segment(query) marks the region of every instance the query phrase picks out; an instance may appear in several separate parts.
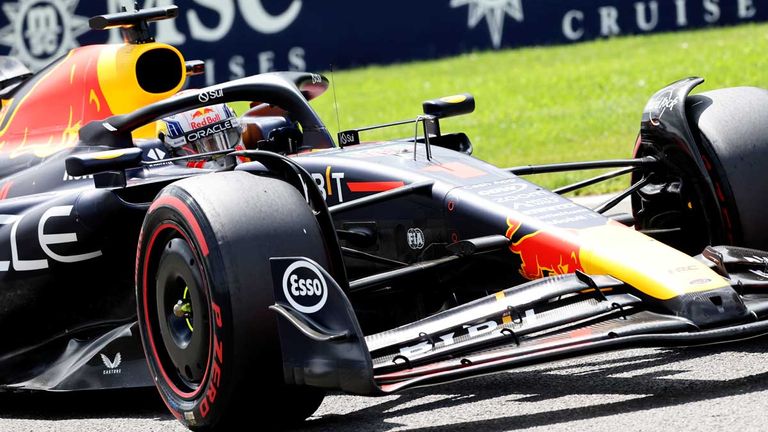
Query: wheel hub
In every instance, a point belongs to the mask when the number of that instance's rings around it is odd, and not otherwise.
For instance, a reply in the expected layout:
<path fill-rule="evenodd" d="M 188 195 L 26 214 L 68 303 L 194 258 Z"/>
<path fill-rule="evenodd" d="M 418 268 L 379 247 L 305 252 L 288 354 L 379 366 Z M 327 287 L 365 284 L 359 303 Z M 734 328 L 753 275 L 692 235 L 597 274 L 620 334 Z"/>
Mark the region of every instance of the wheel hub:
<path fill-rule="evenodd" d="M 167 370 L 175 370 L 180 384 L 194 390 L 201 384 L 204 377 L 210 350 L 210 336 L 207 301 L 201 271 L 197 264 L 197 258 L 187 242 L 181 238 L 172 238 L 163 249 L 158 266 L 156 285 L 156 294 L 159 331 L 167 354 L 168 365 Z"/>

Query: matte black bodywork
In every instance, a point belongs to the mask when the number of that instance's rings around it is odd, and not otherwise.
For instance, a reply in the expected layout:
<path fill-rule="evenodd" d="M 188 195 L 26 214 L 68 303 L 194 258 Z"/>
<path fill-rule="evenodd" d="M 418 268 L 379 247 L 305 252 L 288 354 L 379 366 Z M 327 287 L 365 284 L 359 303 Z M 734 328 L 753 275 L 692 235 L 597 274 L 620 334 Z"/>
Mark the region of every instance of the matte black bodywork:
<path fill-rule="evenodd" d="M 751 270 L 762 268 L 765 253 L 722 248 L 700 259 L 729 280 L 720 289 L 660 300 L 615 277 L 585 274 L 568 240 L 572 232 L 618 224 L 603 215 L 469 155 L 472 146 L 464 134 L 426 134 L 423 138 L 337 147 L 307 101 L 327 88 L 327 80 L 315 74 L 283 73 L 245 78 L 156 103 L 125 115 L 94 122 L 81 129 L 79 145 L 45 159 L 1 181 L 5 199 L 0 201 L 1 335 L 6 342 L 0 353 L 0 387 L 21 389 L 78 390 L 152 385 L 135 332 L 134 266 L 139 229 L 150 203 L 163 187 L 187 176 L 217 174 L 164 161 L 164 148 L 159 141 L 133 142 L 132 129 L 175 112 L 242 99 L 273 103 L 291 113 L 303 130 L 305 151 L 288 157 L 256 151 L 238 153 L 253 160 L 235 169 L 280 178 L 303 192 L 309 201 L 325 199 L 315 212 L 325 234 L 341 247 L 328 251 L 334 277 L 323 270 L 329 301 L 315 314 L 295 310 L 278 282 L 291 263 L 307 260 L 301 257 L 273 257 L 274 317 L 278 320 L 286 383 L 340 389 L 359 394 L 380 394 L 553 359 L 628 346 L 704 343 L 767 333 L 765 300 L 760 295 L 768 276 Z M 676 168 L 675 174 L 692 180 L 703 205 L 704 225 L 722 223 L 714 184 L 690 128 L 683 101 L 697 80 L 687 80 L 666 89 L 668 96 L 656 96 L 646 109 L 638 154 Z M 538 255 L 531 256 L 515 246 L 538 235 Z M 102 163 L 105 149 L 126 158 Z"/>

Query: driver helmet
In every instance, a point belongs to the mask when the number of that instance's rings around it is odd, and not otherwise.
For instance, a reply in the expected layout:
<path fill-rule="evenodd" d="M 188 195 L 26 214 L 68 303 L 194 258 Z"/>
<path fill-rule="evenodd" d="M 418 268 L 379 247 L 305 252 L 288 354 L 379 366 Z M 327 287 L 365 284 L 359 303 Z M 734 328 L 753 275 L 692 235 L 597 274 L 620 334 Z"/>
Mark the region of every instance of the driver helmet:
<path fill-rule="evenodd" d="M 229 149 L 239 145 L 242 131 L 240 123 L 234 111 L 224 103 L 204 107 L 172 115 L 164 118 L 158 122 L 158 137 L 168 149 L 173 157 L 189 156 Z M 199 159 L 191 158 L 181 162 L 190 167 L 218 169 L 225 168 L 235 165 L 235 158 L 222 156 L 208 156 Z"/>

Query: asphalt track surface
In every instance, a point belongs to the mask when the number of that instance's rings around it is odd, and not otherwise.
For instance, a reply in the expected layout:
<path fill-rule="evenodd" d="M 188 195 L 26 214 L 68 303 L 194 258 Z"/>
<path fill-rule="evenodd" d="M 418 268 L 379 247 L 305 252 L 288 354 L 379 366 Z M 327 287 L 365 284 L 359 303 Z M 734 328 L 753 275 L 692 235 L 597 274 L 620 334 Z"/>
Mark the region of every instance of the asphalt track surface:
<path fill-rule="evenodd" d="M 505 431 L 509 430 L 584 431 L 766 431 L 766 412 L 768 408 L 768 337 L 722 345 L 683 349 L 640 349 L 616 352 L 544 365 L 422 389 L 382 398 L 356 397 L 336 394 L 328 396 L 316 414 L 305 423 L 301 431 Z M 152 390 L 74 394 L 0 395 L 0 430 L 5 432 L 28 431 L 184 431 L 168 413 Z M 240 430 L 261 430 L 258 417 L 253 417 L 253 427 Z"/>
<path fill-rule="evenodd" d="M 327 397 L 315 415 L 297 430 L 315 432 L 338 431 L 535 431 L 595 431 L 618 432 L 643 431 L 767 431 L 768 395 L 768 336 L 734 343 L 686 349 L 639 349 L 620 351 L 531 367 L 407 392 L 380 398 L 371 398 L 332 394 Z M 35 431 L 77 432 L 180 431 L 186 430 L 171 417 L 153 389 L 143 390 L 65 394 L 0 394 L 0 432 Z M 240 430 L 262 430 L 260 417 L 254 416 L 252 427 Z"/>

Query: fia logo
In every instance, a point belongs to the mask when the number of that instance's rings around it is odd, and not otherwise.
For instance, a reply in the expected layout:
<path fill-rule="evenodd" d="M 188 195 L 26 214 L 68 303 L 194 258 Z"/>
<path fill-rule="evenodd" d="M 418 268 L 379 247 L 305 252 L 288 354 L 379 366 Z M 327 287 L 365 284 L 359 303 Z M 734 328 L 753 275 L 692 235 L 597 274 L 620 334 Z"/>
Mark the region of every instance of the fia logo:
<path fill-rule="evenodd" d="M 110 360 L 104 353 L 100 354 L 101 359 L 106 369 L 102 371 L 102 375 L 120 374 L 122 369 L 119 369 L 122 360 L 121 353 L 118 352 L 115 356 L 113 360 Z"/>
<path fill-rule="evenodd" d="M 468 17 L 468 27 L 471 29 L 475 28 L 484 17 L 487 23 L 494 48 L 499 48 L 502 41 L 504 22 L 507 15 L 519 22 L 523 22 L 524 18 L 522 4 L 522 0 L 451 0 L 450 4 L 451 8 L 455 8 L 467 5 L 469 6 Z"/>
<path fill-rule="evenodd" d="M 425 244 L 425 239 L 424 234 L 422 230 L 418 228 L 410 228 L 407 232 L 407 239 L 409 247 L 414 250 L 418 250 L 423 248 Z"/>
<path fill-rule="evenodd" d="M 75 15 L 75 9 L 80 0 L 20 0 L 16 2 L 3 2 L 2 10 L 8 22 L 6 26 L 0 29 L 0 44 L 10 47 L 9 55 L 17 57 L 34 70 L 40 69 L 51 61 L 65 54 L 71 49 L 79 45 L 76 38 L 88 30 L 88 18 Z"/>

